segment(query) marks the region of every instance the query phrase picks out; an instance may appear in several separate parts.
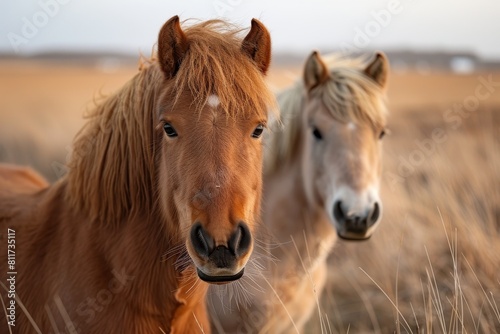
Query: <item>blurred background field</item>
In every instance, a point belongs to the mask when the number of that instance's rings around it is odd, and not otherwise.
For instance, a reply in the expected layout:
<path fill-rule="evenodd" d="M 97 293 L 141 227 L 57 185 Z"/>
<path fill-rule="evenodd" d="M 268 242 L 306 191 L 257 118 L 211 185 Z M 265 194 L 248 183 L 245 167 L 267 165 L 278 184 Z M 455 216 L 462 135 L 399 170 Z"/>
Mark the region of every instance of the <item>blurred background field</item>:
<path fill-rule="evenodd" d="M 52 182 L 64 175 L 73 137 L 85 122 L 84 115 L 100 100 L 119 88 L 137 72 L 140 53 L 149 54 L 161 24 L 172 15 L 180 14 L 182 19 L 222 17 L 247 27 L 251 17 L 258 17 L 269 27 L 274 39 L 275 51 L 268 82 L 276 92 L 300 79 L 303 62 L 314 47 L 325 54 L 333 50 L 348 51 L 370 55 L 376 50 L 386 51 L 391 62 L 388 95 L 390 133 L 383 139 L 384 149 L 382 183 L 383 217 L 379 228 L 370 240 L 361 243 L 337 242 L 329 259 L 330 268 L 327 286 L 321 297 L 321 305 L 307 326 L 307 333 L 321 332 L 319 314 L 328 321 L 327 333 L 500 333 L 500 46 L 498 40 L 500 4 L 488 0 L 435 2 L 428 0 L 333 2 L 316 0 L 308 2 L 222 0 L 167 3 L 131 1 L 120 16 L 115 14 L 118 1 L 58 2 L 57 12 L 24 43 L 15 48 L 8 36 L 12 32 L 22 37 L 23 17 L 32 23 L 34 15 L 44 10 L 39 1 L 0 4 L 0 161 L 31 166 Z M 401 8 L 384 19 L 380 17 L 396 2 Z M 376 25 L 380 28 L 375 34 L 370 29 Z"/>
<path fill-rule="evenodd" d="M 444 69 L 427 72 L 408 69 L 391 73 L 388 94 L 390 135 L 384 138 L 384 170 L 382 182 L 382 197 L 385 209 L 381 227 L 369 241 L 360 243 L 338 242 L 330 258 L 331 267 L 326 290 L 322 297 L 322 314 L 327 314 L 333 333 L 388 333 L 398 329 L 403 332 L 424 333 L 461 332 L 462 324 L 468 330 L 462 332 L 497 333 L 500 329 L 500 199 L 500 99 L 499 86 L 459 123 L 444 120 L 445 111 L 465 101 L 489 75 L 494 82 L 500 82 L 500 72 L 486 71 L 459 75 Z M 32 166 L 52 182 L 65 173 L 64 165 L 71 151 L 72 138 L 84 123 L 84 115 L 100 99 L 120 87 L 137 72 L 137 66 L 130 64 L 108 67 L 98 63 L 81 65 L 81 61 L 60 64 L 55 60 L 5 60 L 0 63 L 0 161 Z M 277 91 L 300 79 L 302 64 L 282 61 L 278 55 L 269 77 L 269 85 Z M 446 132 L 445 141 L 428 143 L 436 127 Z M 319 319 L 313 317 L 307 331 L 319 332 Z M 418 143 L 427 143 L 428 151 L 422 150 Z"/>

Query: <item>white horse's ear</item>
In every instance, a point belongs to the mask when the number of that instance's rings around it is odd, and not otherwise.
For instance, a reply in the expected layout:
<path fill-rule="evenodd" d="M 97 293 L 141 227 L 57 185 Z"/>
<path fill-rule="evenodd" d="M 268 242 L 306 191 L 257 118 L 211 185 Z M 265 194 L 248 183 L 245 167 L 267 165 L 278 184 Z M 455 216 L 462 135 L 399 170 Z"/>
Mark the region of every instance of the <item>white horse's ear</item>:
<path fill-rule="evenodd" d="M 313 51 L 307 60 L 305 65 L 304 72 L 304 78 L 303 76 L 305 86 L 308 91 L 321 84 L 328 80 L 329 76 L 329 72 L 327 67 L 321 58 L 318 51 Z"/>
<path fill-rule="evenodd" d="M 160 65 L 167 79 L 173 78 L 176 74 L 189 47 L 187 38 L 181 28 L 179 18 L 178 16 L 174 16 L 164 24 L 160 31 L 158 39 L 158 56 Z"/>
<path fill-rule="evenodd" d="M 387 84 L 387 81 L 389 69 L 389 63 L 387 58 L 383 52 L 377 52 L 374 60 L 368 65 L 364 71 L 365 74 L 372 79 L 377 83 L 383 88 L 385 88 Z"/>

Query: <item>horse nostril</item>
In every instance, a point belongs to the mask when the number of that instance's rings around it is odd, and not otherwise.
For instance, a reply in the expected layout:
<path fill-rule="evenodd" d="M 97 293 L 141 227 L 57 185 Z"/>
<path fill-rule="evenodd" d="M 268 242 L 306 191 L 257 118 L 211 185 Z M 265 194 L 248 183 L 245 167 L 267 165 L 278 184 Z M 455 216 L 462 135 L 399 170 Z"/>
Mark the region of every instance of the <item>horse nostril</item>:
<path fill-rule="evenodd" d="M 339 222 L 341 222 L 345 219 L 345 215 L 342 209 L 341 204 L 342 204 L 341 201 L 336 201 L 334 205 L 334 209 L 333 211 L 335 219 Z"/>
<path fill-rule="evenodd" d="M 231 236 L 228 242 L 228 247 L 231 252 L 237 257 L 241 256 L 249 250 L 251 243 L 251 234 L 246 224 L 244 223 L 239 223 L 235 232 Z"/>
<path fill-rule="evenodd" d="M 336 201 L 334 205 L 333 214 L 334 212 L 334 217 L 338 223 L 344 225 L 347 229 L 352 230 L 361 230 L 367 228 L 368 220 L 368 216 L 360 216 L 355 214 L 347 215 L 342 208 L 342 201 Z"/>
<path fill-rule="evenodd" d="M 208 257 L 214 249 L 214 242 L 213 238 L 209 236 L 203 228 L 200 223 L 196 223 L 191 229 L 190 236 L 192 244 L 196 252 L 201 256 Z"/>
<path fill-rule="evenodd" d="M 368 226 L 370 226 L 376 223 L 380 216 L 380 207 L 377 201 L 376 203 L 375 201 L 374 208 L 370 213 L 368 216 Z"/>

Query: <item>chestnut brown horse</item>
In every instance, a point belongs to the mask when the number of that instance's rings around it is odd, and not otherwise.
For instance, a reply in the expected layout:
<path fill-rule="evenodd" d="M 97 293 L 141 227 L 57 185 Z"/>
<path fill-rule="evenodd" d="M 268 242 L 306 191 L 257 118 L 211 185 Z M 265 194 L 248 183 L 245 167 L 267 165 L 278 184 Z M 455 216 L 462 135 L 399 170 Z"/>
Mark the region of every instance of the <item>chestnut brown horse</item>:
<path fill-rule="evenodd" d="M 273 131 L 265 141 L 266 148 L 262 223 L 269 231 L 273 246 L 269 250 L 273 259 L 264 275 L 253 277 L 253 282 L 237 282 L 244 286 L 250 307 L 238 308 L 235 302 L 216 297 L 209 298 L 214 307 L 214 326 L 220 331 L 246 333 L 287 333 L 302 332 L 306 322 L 316 311 L 320 316 L 323 332 L 329 332 L 319 303 L 328 269 L 326 260 L 337 237 L 350 240 L 366 240 L 372 235 L 380 221 L 382 206 L 379 196 L 379 186 L 381 174 L 381 142 L 386 120 L 385 94 L 389 65 L 386 57 L 380 52 L 369 64 L 362 59 L 345 59 L 333 56 L 326 60 L 314 51 L 307 60 L 302 81 L 278 95 L 283 131 Z M 216 292 L 220 287 L 211 287 Z"/>
<path fill-rule="evenodd" d="M 97 107 L 88 123 L 76 138 L 67 175 L 50 186 L 32 173 L 7 166 L 0 166 L 0 267 L 2 304 L 6 314 L 0 322 L 0 333 L 187 333 L 210 332 L 204 299 L 208 283 L 223 283 L 239 279 L 252 252 L 255 226 L 259 219 L 262 178 L 262 144 L 260 138 L 266 124 L 268 110 L 273 110 L 274 97 L 265 84 L 264 77 L 270 62 L 270 35 L 258 20 L 252 20 L 251 30 L 242 41 L 241 30 L 221 21 L 200 22 L 183 29 L 177 16 L 167 21 L 159 33 L 158 55 L 121 89 Z"/>

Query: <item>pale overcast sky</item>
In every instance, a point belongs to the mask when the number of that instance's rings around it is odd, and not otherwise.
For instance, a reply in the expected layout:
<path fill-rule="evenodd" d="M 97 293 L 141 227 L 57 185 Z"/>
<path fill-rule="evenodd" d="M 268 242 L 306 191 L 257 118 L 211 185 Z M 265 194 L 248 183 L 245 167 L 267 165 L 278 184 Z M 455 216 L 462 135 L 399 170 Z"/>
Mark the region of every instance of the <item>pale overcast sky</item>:
<path fill-rule="evenodd" d="M 0 0 L 0 52 L 13 52 L 16 48 L 22 55 L 44 51 L 111 51 L 149 54 L 162 24 L 173 15 L 179 15 L 181 19 L 194 18 L 204 19 L 222 17 L 247 27 L 252 17 L 260 19 L 271 31 L 275 51 L 297 51 L 305 53 L 314 48 L 322 50 L 352 46 L 361 48 L 389 50 L 398 49 L 464 51 L 474 51 L 483 57 L 500 59 L 500 0 L 314 0 L 310 1 L 284 0 L 115 0 Z"/>

